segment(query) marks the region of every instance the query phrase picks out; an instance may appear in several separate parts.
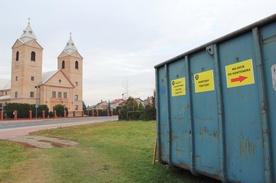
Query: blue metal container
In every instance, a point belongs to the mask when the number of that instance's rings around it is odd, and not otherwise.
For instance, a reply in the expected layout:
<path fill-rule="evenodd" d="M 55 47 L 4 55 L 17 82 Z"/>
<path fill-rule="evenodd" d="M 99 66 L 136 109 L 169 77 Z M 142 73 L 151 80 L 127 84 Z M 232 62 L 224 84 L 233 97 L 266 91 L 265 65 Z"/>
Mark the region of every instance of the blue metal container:
<path fill-rule="evenodd" d="M 202 174 L 226 182 L 238 182 L 253 183 L 276 182 L 276 63 L 276 14 L 262 20 L 178 56 L 155 66 L 156 75 L 157 129 L 158 155 L 159 162 L 180 167 L 189 170 L 194 174 Z"/>

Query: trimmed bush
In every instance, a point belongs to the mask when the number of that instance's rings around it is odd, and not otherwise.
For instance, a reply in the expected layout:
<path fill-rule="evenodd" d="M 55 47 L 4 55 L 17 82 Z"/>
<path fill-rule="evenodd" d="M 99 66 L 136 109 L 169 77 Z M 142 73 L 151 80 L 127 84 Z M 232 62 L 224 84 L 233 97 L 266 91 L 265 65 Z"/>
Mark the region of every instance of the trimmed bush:
<path fill-rule="evenodd" d="M 7 118 L 14 118 L 13 112 L 15 111 L 13 110 L 17 110 L 17 117 L 20 118 L 29 118 L 29 112 L 31 109 L 32 113 L 32 117 L 35 117 L 36 115 L 36 109 L 34 104 L 16 103 L 7 103 L 5 107 L 4 108 L 4 113 L 6 114 Z M 45 118 L 48 114 L 49 110 L 47 106 L 48 105 L 40 105 L 37 109 L 37 117 L 40 118 L 42 117 L 42 110 L 45 110 Z"/>
<path fill-rule="evenodd" d="M 52 118 L 54 117 L 54 114 L 51 110 L 49 113 L 49 117 Z"/>
<path fill-rule="evenodd" d="M 53 109 L 57 111 L 56 112 L 57 117 L 64 117 L 64 109 L 66 110 L 66 116 L 68 116 L 68 108 L 66 107 L 64 108 L 64 106 L 60 104 L 58 104 L 54 106 Z"/>

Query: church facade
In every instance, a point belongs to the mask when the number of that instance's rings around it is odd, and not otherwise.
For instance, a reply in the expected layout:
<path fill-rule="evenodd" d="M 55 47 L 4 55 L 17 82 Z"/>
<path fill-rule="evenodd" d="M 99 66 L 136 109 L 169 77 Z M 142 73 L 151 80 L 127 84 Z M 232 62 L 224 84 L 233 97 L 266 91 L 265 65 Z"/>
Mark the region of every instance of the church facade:
<path fill-rule="evenodd" d="M 83 58 L 79 53 L 72 39 L 71 35 L 65 47 L 61 52 L 57 59 L 57 70 L 50 71 L 42 73 L 42 69 L 43 47 L 39 44 L 35 35 L 30 25 L 30 21 L 20 38 L 16 40 L 12 48 L 11 80 L 0 79 L 0 103 L 24 103 L 41 105 L 44 104 L 49 107 L 49 111 L 53 111 L 53 106 L 60 104 L 68 108 L 68 111 L 82 111 L 83 109 L 82 105 L 83 101 Z"/>

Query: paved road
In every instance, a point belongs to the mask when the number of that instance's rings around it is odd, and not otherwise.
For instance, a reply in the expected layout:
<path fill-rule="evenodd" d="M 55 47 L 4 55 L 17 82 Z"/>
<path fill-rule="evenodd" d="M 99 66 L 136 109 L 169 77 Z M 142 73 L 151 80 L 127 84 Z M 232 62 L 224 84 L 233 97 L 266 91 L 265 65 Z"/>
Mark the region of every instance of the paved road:
<path fill-rule="evenodd" d="M 8 139 L 14 137 L 25 135 L 29 134 L 31 132 L 44 129 L 48 129 L 60 127 L 76 125 L 92 123 L 108 121 L 114 121 L 118 120 L 118 116 L 111 116 L 109 117 L 97 117 L 77 118 L 69 118 L 47 119 L 43 120 L 39 119 L 29 120 L 10 120 L 0 121 L 0 139 Z"/>

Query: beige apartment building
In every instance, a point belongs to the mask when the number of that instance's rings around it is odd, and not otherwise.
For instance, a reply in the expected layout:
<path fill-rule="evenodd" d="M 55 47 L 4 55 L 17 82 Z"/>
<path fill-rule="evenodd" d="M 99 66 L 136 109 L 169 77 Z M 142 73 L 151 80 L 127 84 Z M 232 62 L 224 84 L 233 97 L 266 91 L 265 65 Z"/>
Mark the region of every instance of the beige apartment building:
<path fill-rule="evenodd" d="M 42 73 L 43 47 L 39 44 L 35 35 L 30 25 L 29 21 L 27 26 L 20 38 L 16 40 L 12 48 L 12 59 L 11 78 L 10 80 L 4 79 L 0 79 L 0 103 L 20 103 L 39 104 L 37 105 L 45 104 L 48 106 L 50 111 L 52 111 L 54 106 L 58 104 L 65 105 L 68 109 L 68 111 L 82 111 L 83 91 L 83 57 L 79 54 L 70 34 L 70 38 L 65 47 L 61 52 L 57 59 L 57 70 L 50 71 Z"/>

